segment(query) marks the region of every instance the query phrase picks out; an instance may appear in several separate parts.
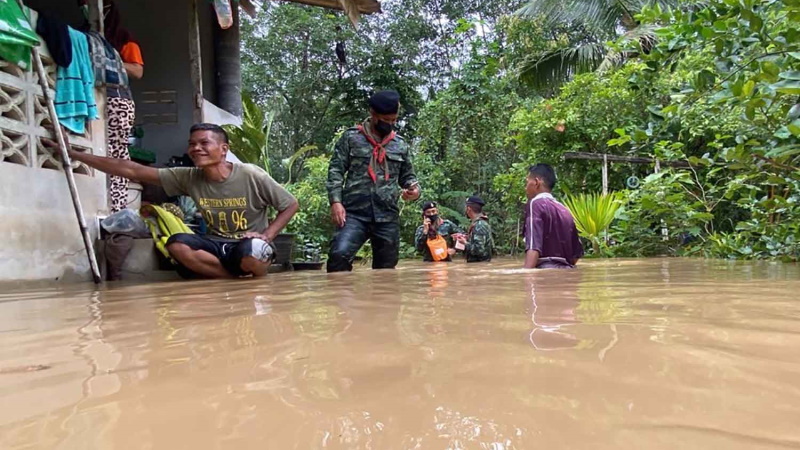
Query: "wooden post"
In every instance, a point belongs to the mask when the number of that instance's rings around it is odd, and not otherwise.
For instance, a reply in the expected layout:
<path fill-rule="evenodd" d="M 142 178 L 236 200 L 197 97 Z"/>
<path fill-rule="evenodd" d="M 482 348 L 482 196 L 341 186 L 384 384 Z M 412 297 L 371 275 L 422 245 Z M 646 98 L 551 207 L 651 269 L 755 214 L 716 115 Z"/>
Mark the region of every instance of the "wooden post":
<path fill-rule="evenodd" d="M 190 66 L 191 77 L 193 86 L 193 122 L 198 123 L 203 122 L 203 115 L 202 111 L 203 103 L 202 55 L 201 48 L 199 24 L 198 7 L 197 0 L 191 0 L 189 22 L 189 44 Z"/>
<path fill-rule="evenodd" d="M 607 195 L 608 191 L 608 155 L 603 153 L 602 179 L 602 191 L 603 195 Z"/>

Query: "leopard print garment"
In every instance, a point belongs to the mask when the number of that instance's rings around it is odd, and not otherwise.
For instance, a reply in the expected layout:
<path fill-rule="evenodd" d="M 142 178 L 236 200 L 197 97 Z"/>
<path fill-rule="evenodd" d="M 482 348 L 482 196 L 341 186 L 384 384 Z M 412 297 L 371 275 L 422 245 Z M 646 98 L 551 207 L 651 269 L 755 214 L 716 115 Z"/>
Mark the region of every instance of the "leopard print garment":
<path fill-rule="evenodd" d="M 134 124 L 135 116 L 135 103 L 129 99 L 108 97 L 107 108 L 108 156 L 119 159 L 130 160 L 130 156 L 128 147 L 130 134 Z M 126 208 L 128 201 L 128 180 L 121 177 L 109 175 L 109 204 L 110 212 L 114 213 Z"/>

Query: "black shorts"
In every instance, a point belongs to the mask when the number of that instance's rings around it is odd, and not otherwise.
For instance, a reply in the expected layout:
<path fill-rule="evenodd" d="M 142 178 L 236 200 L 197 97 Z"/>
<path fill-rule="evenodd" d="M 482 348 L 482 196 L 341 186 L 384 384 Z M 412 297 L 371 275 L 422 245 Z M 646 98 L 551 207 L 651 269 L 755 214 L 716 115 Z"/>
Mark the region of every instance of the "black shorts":
<path fill-rule="evenodd" d="M 272 252 L 254 249 L 252 238 L 237 240 L 229 240 L 203 235 L 184 233 L 171 235 L 166 244 L 168 246 L 173 243 L 182 243 L 195 250 L 200 250 L 210 253 L 220 260 L 223 267 L 234 276 L 243 276 L 252 275 L 241 270 L 241 262 L 244 257 L 253 256 L 264 262 L 274 262 L 276 258 L 275 246 L 271 243 L 267 243 Z M 177 262 L 177 272 L 184 278 L 198 278 L 196 274 L 181 264 Z"/>

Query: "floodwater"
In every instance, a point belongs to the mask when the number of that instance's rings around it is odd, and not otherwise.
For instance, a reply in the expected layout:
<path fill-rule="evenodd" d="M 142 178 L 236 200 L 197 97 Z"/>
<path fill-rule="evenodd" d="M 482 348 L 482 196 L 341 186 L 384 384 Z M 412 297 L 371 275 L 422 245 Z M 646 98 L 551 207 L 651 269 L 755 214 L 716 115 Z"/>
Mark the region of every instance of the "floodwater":
<path fill-rule="evenodd" d="M 673 259 L 586 261 L 577 271 L 521 271 L 514 260 L 482 265 L 403 263 L 397 271 L 372 271 L 361 266 L 353 273 L 296 272 L 273 275 L 261 280 L 110 285 L 96 291 L 91 285 L 62 285 L 45 289 L 0 293 L 0 448 L 131 449 L 758 449 L 800 448 L 800 267 L 793 265 Z"/>

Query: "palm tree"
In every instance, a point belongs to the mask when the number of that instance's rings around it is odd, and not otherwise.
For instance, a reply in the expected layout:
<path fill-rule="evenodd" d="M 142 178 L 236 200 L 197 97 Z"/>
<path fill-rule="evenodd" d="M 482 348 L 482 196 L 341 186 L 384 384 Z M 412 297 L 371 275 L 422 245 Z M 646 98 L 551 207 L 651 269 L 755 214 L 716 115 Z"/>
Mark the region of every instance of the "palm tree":
<path fill-rule="evenodd" d="M 641 47 L 646 48 L 651 45 L 654 38 L 653 27 L 641 27 L 635 17 L 645 6 L 657 4 L 663 7 L 670 7 L 678 5 L 678 0 L 531 0 L 517 12 L 522 17 L 542 20 L 545 27 L 579 24 L 586 32 L 585 36 L 571 46 L 546 52 L 522 62 L 520 69 L 520 78 L 537 88 L 556 86 L 568 80 L 575 74 L 599 70 L 606 70 L 622 62 L 629 56 L 608 50 L 604 44 L 605 41 L 621 37 L 630 41 L 638 41 Z"/>

